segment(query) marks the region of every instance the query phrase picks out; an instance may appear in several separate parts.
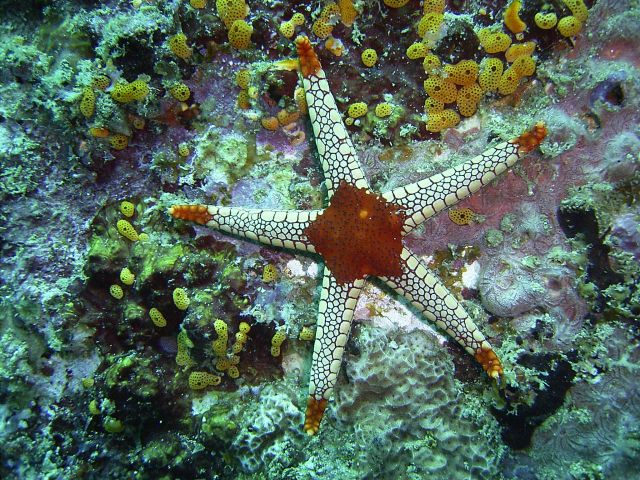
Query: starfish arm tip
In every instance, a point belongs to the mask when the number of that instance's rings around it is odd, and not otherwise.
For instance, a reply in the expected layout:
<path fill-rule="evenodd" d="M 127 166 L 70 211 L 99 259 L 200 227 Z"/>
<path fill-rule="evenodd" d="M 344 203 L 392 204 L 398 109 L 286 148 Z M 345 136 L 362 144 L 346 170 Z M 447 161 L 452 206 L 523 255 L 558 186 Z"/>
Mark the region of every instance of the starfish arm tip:
<path fill-rule="evenodd" d="M 317 400 L 315 397 L 311 396 L 308 400 L 304 426 L 304 431 L 310 436 L 315 435 L 319 430 L 319 426 L 323 416 L 327 403 L 326 399 Z"/>

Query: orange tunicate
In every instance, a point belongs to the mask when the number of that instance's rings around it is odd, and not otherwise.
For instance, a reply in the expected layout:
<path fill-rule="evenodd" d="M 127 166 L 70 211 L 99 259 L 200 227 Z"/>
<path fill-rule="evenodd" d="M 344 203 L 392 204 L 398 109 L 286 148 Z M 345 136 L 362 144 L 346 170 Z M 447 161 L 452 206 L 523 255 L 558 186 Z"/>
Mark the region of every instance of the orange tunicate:
<path fill-rule="evenodd" d="M 300 113 L 296 111 L 288 111 L 284 109 L 277 113 L 276 117 L 280 125 L 285 126 L 295 122 L 299 119 Z"/>
<path fill-rule="evenodd" d="M 351 26 L 354 22 L 358 14 L 358 12 L 355 8 L 352 0 L 338 0 L 338 5 L 340 12 L 341 22 L 346 26 Z"/>
<path fill-rule="evenodd" d="M 279 123 L 277 118 L 272 116 L 270 117 L 265 117 L 261 119 L 261 123 L 264 128 L 268 130 L 277 130 L 279 127 Z"/>
<path fill-rule="evenodd" d="M 462 226 L 469 225 L 473 222 L 475 215 L 473 211 L 469 208 L 460 208 L 456 209 L 450 209 L 448 212 L 448 216 L 451 221 L 456 224 Z"/>
<path fill-rule="evenodd" d="M 511 44 L 511 38 L 506 34 L 502 32 L 493 32 L 485 27 L 478 33 L 478 37 L 482 46 L 486 52 L 491 54 L 506 51 Z"/>
<path fill-rule="evenodd" d="M 517 44 L 513 44 L 509 47 L 505 53 L 505 58 L 509 63 L 513 63 L 518 57 L 527 55 L 528 56 L 532 55 L 536 47 L 536 43 L 532 41 Z"/>
<path fill-rule="evenodd" d="M 430 113 L 426 123 L 426 127 L 428 131 L 436 133 L 455 126 L 460 122 L 460 117 L 456 112 L 450 109 L 446 109 L 439 112 Z"/>
<path fill-rule="evenodd" d="M 521 0 L 513 0 L 508 6 L 504 13 L 504 24 L 512 33 L 516 34 L 524 32 L 527 26 L 522 20 L 519 15 L 522 4 Z"/>
<path fill-rule="evenodd" d="M 486 92 L 498 90 L 497 89 L 504 70 L 503 62 L 498 58 L 484 58 L 480 65 L 479 84 L 482 90 Z"/>
<path fill-rule="evenodd" d="M 344 49 L 344 45 L 341 40 L 336 38 L 330 35 L 325 42 L 325 48 L 330 51 L 333 55 L 338 56 L 342 56 Z"/>
<path fill-rule="evenodd" d="M 428 79 L 424 81 L 424 88 L 428 95 L 436 99 L 441 101 L 445 104 L 455 102 L 457 97 L 457 89 L 454 83 L 437 75 L 431 75 Z"/>
<path fill-rule="evenodd" d="M 312 30 L 315 35 L 321 39 L 325 39 L 331 34 L 333 30 L 333 26 L 327 23 L 323 18 L 319 18 L 313 23 Z"/>
<path fill-rule="evenodd" d="M 444 70 L 448 75 L 448 78 L 456 84 L 462 86 L 474 84 L 478 76 L 479 66 L 474 60 L 463 60 L 454 65 L 445 65 Z"/>
<path fill-rule="evenodd" d="M 109 130 L 103 127 L 93 127 L 89 129 L 89 134 L 94 137 L 99 138 L 107 138 L 110 134 Z"/>

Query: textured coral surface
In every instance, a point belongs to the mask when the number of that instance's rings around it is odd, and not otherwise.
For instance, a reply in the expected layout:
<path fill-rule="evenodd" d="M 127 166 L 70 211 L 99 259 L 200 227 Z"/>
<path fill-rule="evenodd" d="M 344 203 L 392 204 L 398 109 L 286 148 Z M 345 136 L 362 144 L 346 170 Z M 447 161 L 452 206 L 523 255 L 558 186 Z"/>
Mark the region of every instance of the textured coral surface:
<path fill-rule="evenodd" d="M 113 0 L 104 2 L 59 0 L 51 2 L 2 2 L 0 8 L 0 360 L 0 477 L 10 479 L 320 479 L 635 479 L 640 458 L 638 340 L 640 308 L 640 75 L 638 3 L 630 0 L 508 2 L 412 0 L 314 2 Z M 489 337 L 505 366 L 499 386 L 486 377 L 472 359 L 383 287 L 367 286 L 355 310 L 356 325 L 345 350 L 345 364 L 319 434 L 309 439 L 302 430 L 321 268 L 317 257 L 299 257 L 169 218 L 169 205 L 196 203 L 280 209 L 322 209 L 323 187 L 310 122 L 295 59 L 295 34 L 309 34 L 373 191 L 384 191 L 442 172 L 544 120 L 549 136 L 524 162 L 457 206 L 457 213 L 439 215 L 407 237 L 407 245 L 433 269 Z"/>

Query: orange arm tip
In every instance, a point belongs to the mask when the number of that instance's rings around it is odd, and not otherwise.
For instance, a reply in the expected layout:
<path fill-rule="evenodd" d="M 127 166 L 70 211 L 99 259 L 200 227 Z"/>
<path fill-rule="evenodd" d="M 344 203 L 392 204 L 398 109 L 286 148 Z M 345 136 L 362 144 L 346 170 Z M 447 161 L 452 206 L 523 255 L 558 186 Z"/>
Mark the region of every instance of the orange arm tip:
<path fill-rule="evenodd" d="M 207 206 L 203 205 L 174 205 L 169 208 L 169 214 L 175 218 L 195 222 L 199 224 L 206 224 L 212 219 L 212 215 L 208 211 Z"/>
<path fill-rule="evenodd" d="M 479 348 L 475 354 L 475 359 L 481 364 L 483 368 L 491 378 L 498 380 L 503 373 L 503 368 L 501 362 L 495 353 L 492 349 Z"/>
<path fill-rule="evenodd" d="M 511 143 L 519 144 L 519 150 L 524 153 L 528 153 L 537 148 L 547 135 L 547 130 L 545 124 L 542 122 L 538 122 L 531 130 L 524 133 L 515 139 L 511 140 Z"/>
<path fill-rule="evenodd" d="M 309 397 L 305 416 L 304 431 L 310 436 L 315 435 L 319 430 L 319 425 L 321 421 L 328 401 L 325 399 L 318 400 L 313 397 Z"/>
<path fill-rule="evenodd" d="M 307 36 L 298 36 L 295 41 L 299 58 L 300 67 L 303 77 L 307 77 L 316 74 L 321 68 L 321 66 L 317 56 Z"/>

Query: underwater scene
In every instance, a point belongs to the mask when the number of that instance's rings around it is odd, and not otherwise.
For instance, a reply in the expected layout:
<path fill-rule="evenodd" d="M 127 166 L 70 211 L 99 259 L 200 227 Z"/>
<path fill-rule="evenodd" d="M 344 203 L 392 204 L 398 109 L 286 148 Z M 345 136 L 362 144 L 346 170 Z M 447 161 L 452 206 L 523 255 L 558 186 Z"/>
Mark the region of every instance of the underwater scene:
<path fill-rule="evenodd" d="M 48 480 L 423 480 L 639 480 L 640 476 L 640 1 L 634 0 L 23 0 L 0 2 L 0 478 Z"/>

